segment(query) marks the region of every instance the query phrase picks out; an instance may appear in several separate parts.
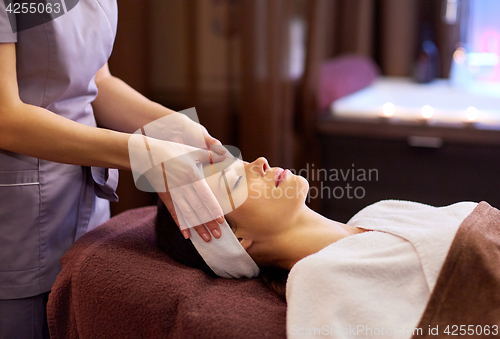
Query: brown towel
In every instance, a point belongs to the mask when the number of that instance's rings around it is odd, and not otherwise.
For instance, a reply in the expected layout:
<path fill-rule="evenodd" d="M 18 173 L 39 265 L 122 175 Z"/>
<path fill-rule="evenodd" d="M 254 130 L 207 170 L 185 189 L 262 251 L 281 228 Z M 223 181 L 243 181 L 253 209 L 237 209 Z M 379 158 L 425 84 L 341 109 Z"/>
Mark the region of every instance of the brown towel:
<path fill-rule="evenodd" d="M 156 246 L 153 227 L 156 208 L 148 207 L 125 212 L 80 238 L 62 260 L 62 271 L 58 277 L 50 295 L 47 310 L 51 338 L 247 338 L 252 337 L 285 338 L 286 303 L 263 285 L 260 279 L 240 280 L 213 278 L 198 270 L 186 267 L 172 260 Z"/>
<path fill-rule="evenodd" d="M 418 326 L 423 330 L 423 335 L 414 335 L 413 338 L 451 338 L 454 330 L 455 336 L 464 337 L 461 327 L 467 331 L 467 337 L 474 338 L 482 337 L 478 331 L 482 331 L 484 338 L 500 337 L 500 211 L 485 202 L 481 202 L 463 222 L 458 230 L 439 276 L 433 292 Z M 488 325 L 490 335 L 484 335 Z M 494 325 L 498 335 L 494 335 Z M 445 333 L 448 325 L 449 334 Z M 435 329 L 430 334 L 428 329 Z"/>

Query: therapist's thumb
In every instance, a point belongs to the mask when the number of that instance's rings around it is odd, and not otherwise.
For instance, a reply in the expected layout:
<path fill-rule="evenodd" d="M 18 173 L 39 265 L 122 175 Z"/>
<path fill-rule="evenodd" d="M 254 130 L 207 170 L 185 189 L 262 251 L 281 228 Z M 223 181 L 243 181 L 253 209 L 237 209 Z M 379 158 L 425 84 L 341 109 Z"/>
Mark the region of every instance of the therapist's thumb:
<path fill-rule="evenodd" d="M 205 141 L 207 148 L 208 149 L 218 154 L 223 154 L 229 151 L 227 151 L 227 150 L 218 139 L 215 138 L 208 134 L 208 131 L 205 137 Z"/>
<path fill-rule="evenodd" d="M 230 154 L 226 147 L 219 143 L 219 144 L 208 145 L 208 149 L 212 151 L 213 154 L 216 154 L 224 156 L 224 158 L 225 158 L 230 155 Z"/>
<path fill-rule="evenodd" d="M 203 163 L 214 163 L 222 161 L 227 158 L 225 154 L 219 154 L 210 150 L 207 150 L 201 149 L 196 152 L 196 160 Z"/>

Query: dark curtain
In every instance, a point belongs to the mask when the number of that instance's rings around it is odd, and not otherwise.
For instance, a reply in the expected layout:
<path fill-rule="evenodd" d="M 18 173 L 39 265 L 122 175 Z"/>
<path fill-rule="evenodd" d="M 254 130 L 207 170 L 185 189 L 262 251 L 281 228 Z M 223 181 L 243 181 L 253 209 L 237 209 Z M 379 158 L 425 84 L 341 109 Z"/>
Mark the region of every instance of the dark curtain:
<path fill-rule="evenodd" d="M 289 69 L 290 55 L 289 27 L 294 11 L 294 1 L 284 0 L 267 1 L 263 0 L 242 0 L 239 4 L 239 19 L 238 30 L 241 49 L 241 88 L 239 106 L 239 140 L 242 153 L 246 159 L 251 160 L 263 155 L 271 162 L 271 166 L 291 166 L 293 153 L 293 84 Z"/>
<path fill-rule="evenodd" d="M 326 23 L 330 38 L 326 41 L 327 46 L 325 57 L 330 58 L 340 54 L 352 53 L 370 56 L 378 63 L 384 75 L 395 76 L 411 76 L 418 40 L 419 24 L 425 21 L 431 24 L 434 35 L 434 40 L 440 53 L 440 77 L 448 77 L 453 52 L 458 46 L 461 22 L 466 21 L 468 4 L 469 0 L 457 0 L 457 19 L 455 23 L 447 23 L 444 19 L 447 1 L 443 0 L 331 0 L 327 5 L 332 19 Z"/>
<path fill-rule="evenodd" d="M 341 54 L 351 53 L 370 56 L 380 65 L 383 75 L 410 76 L 416 51 L 419 23 L 425 20 L 432 24 L 436 44 L 440 51 L 441 76 L 448 76 L 452 54 L 459 40 L 460 24 L 466 21 L 468 0 L 457 0 L 459 10 L 457 22 L 450 24 L 443 21 L 445 0 L 146 0 L 140 1 L 118 0 L 120 17 L 116 44 L 110 65 L 114 74 L 133 84 L 150 98 L 176 111 L 195 106 L 201 122 L 216 137 L 224 143 L 239 146 L 244 158 L 251 161 L 260 156 L 266 156 L 272 165 L 298 170 L 308 162 L 314 162 L 320 151 L 314 138 L 317 112 L 316 105 L 317 86 L 320 66 L 323 61 Z M 129 199 L 138 193 L 129 188 L 121 194 L 127 202 L 126 208 L 133 207 L 134 202 Z M 149 198 L 145 197 L 140 204 L 147 202 Z"/>

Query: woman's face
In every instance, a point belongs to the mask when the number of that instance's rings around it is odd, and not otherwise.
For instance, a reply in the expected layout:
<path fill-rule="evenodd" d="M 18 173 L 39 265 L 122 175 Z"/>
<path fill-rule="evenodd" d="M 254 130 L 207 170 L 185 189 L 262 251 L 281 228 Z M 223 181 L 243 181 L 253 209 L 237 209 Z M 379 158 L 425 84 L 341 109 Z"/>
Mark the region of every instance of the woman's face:
<path fill-rule="evenodd" d="M 229 196 L 223 192 L 227 192 L 226 183 L 229 188 L 233 204 L 236 208 L 227 214 L 226 217 L 231 226 L 235 226 L 235 233 L 238 238 L 250 238 L 254 241 L 264 240 L 277 234 L 291 222 L 305 202 L 309 186 L 305 178 L 293 174 L 288 170 L 284 170 L 278 167 L 271 168 L 265 158 L 261 157 L 251 163 L 238 161 L 235 165 L 229 166 L 224 172 L 225 179 L 221 172 L 211 178 L 207 178 L 207 182 L 221 204 L 225 213 L 227 209 L 223 208 L 230 205 Z M 243 198 L 248 194 L 247 200 Z"/>

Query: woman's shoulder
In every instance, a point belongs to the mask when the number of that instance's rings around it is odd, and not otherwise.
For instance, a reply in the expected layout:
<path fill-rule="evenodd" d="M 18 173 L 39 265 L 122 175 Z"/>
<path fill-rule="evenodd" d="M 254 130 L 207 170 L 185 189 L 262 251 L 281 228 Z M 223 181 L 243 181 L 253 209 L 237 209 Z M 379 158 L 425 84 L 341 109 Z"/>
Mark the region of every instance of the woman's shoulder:
<path fill-rule="evenodd" d="M 419 256 L 421 264 L 427 278 L 429 289 L 434 287 L 438 274 L 457 231 L 464 220 L 476 207 L 478 203 L 470 202 L 461 202 L 441 207 L 436 207 L 419 203 L 404 201 L 391 200 L 380 202 L 369 206 L 356 214 L 348 223 L 353 226 L 389 233 L 406 240 L 414 247 Z"/>
<path fill-rule="evenodd" d="M 296 275 L 311 276 L 326 270 L 343 270 L 345 267 L 348 271 L 360 263 L 365 263 L 369 261 L 373 263 L 382 258 L 386 258 L 395 254 L 394 250 L 398 251 L 403 250 L 402 246 L 406 241 L 401 238 L 385 232 L 372 231 L 368 231 L 345 237 L 325 247 L 319 251 L 300 260 L 293 266 L 289 277 Z M 413 251 L 411 245 L 404 249 Z"/>
<path fill-rule="evenodd" d="M 352 225 L 356 225 L 360 223 L 365 219 L 370 219 L 372 222 L 374 219 L 383 220 L 390 220 L 394 221 L 407 222 L 413 219 L 424 221 L 425 219 L 434 218 L 442 219 L 443 218 L 450 219 L 450 218 L 462 220 L 471 213 L 473 209 L 478 205 L 474 202 L 459 202 L 447 206 L 437 207 L 417 202 L 398 200 L 382 200 L 366 207 L 357 213 L 349 220 L 347 224 Z"/>

